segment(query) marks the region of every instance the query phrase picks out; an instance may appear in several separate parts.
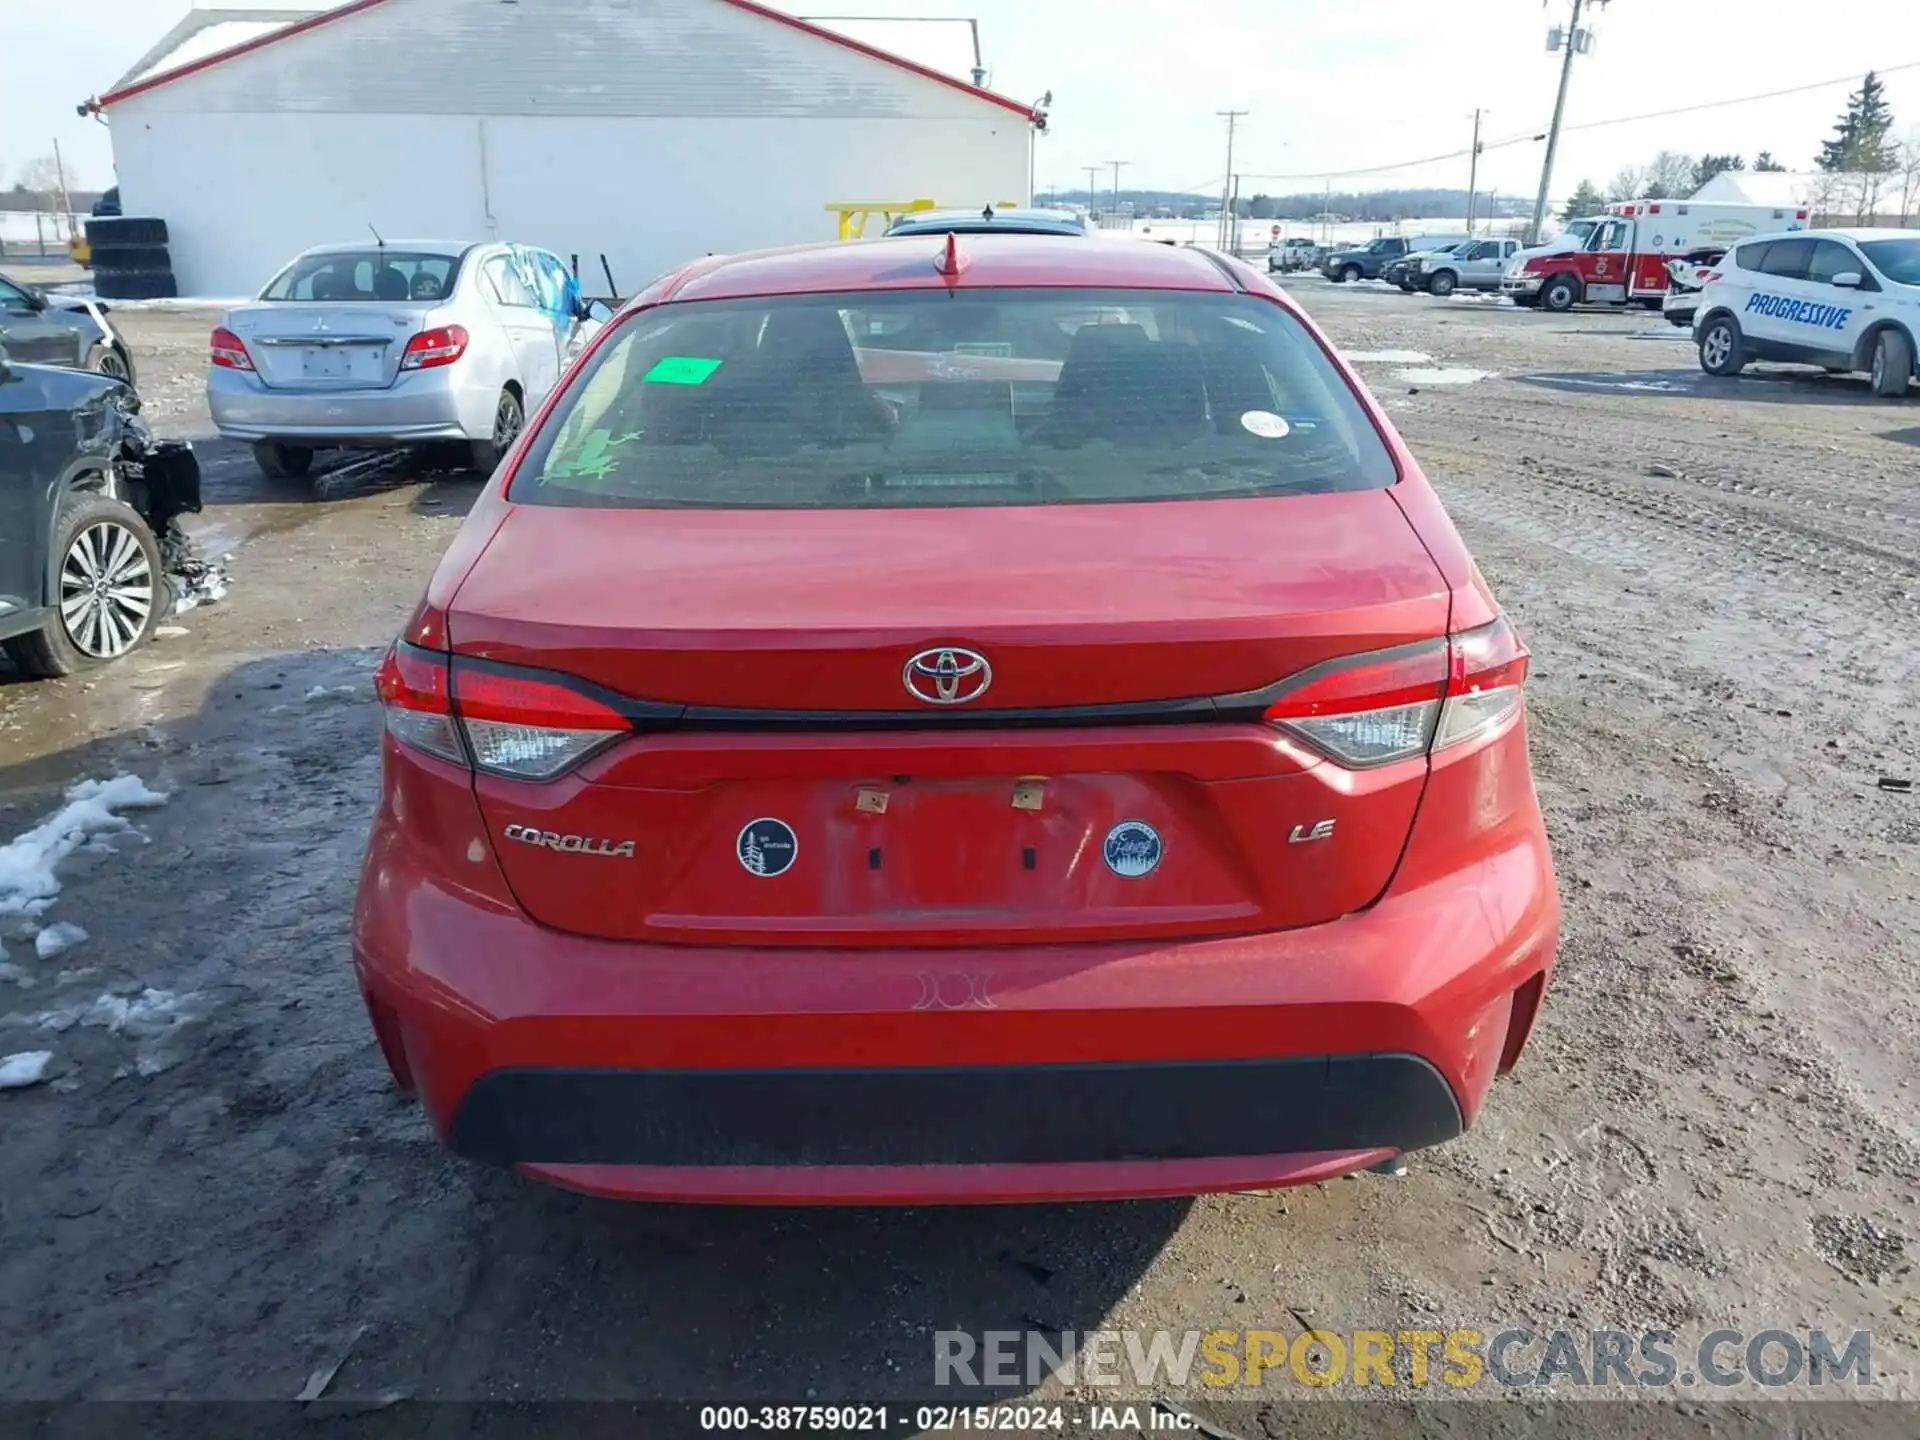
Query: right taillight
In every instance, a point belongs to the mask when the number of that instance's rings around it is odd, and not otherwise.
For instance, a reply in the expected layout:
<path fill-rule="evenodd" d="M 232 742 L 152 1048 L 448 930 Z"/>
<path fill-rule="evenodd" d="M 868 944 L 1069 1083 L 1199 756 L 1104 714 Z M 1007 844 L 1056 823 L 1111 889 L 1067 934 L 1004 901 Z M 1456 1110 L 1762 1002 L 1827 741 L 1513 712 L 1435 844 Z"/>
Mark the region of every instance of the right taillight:
<path fill-rule="evenodd" d="M 227 327 L 216 327 L 211 333 L 209 359 L 211 366 L 252 372 L 255 368 L 243 341 Z"/>
<path fill-rule="evenodd" d="M 1523 687 L 1528 671 L 1529 653 L 1504 615 L 1490 623 L 1451 637 L 1447 692 L 1433 743 L 1435 750 L 1467 741 L 1499 726 L 1521 708 Z"/>
<path fill-rule="evenodd" d="M 1503 617 L 1459 635 L 1328 661 L 1299 674 L 1265 710 L 1263 719 L 1295 735 L 1348 768 L 1372 768 L 1468 741 L 1499 726 L 1519 708 L 1529 653 Z"/>
<path fill-rule="evenodd" d="M 394 643 L 376 675 L 376 688 L 385 709 L 388 731 L 404 744 L 460 766 L 519 779 L 552 780 L 612 740 L 632 732 L 632 724 L 620 710 L 579 689 L 565 677 L 458 658 L 402 642 Z"/>
<path fill-rule="evenodd" d="M 457 324 L 422 331 L 411 337 L 405 347 L 400 362 L 401 370 L 413 370 L 438 367 L 452 364 L 462 356 L 469 343 L 469 334 L 465 328 Z"/>

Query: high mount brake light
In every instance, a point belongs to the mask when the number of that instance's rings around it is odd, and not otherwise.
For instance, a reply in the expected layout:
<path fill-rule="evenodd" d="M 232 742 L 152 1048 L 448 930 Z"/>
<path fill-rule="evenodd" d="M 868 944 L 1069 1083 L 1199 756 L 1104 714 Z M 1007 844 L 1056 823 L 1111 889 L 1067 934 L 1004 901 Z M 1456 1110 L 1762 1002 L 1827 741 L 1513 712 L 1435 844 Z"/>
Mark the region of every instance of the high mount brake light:
<path fill-rule="evenodd" d="M 388 729 L 400 742 L 460 766 L 521 779 L 544 780 L 556 777 L 632 728 L 627 718 L 611 706 L 572 687 L 563 677 L 467 661 L 396 641 L 377 674 L 376 685 L 387 714 Z"/>
<path fill-rule="evenodd" d="M 1371 768 L 1464 742 L 1497 727 L 1518 709 L 1527 669 L 1527 651 L 1503 617 L 1459 635 L 1329 661 L 1303 672 L 1269 707 L 1262 718 L 1306 740 L 1311 746 L 1349 768 Z"/>

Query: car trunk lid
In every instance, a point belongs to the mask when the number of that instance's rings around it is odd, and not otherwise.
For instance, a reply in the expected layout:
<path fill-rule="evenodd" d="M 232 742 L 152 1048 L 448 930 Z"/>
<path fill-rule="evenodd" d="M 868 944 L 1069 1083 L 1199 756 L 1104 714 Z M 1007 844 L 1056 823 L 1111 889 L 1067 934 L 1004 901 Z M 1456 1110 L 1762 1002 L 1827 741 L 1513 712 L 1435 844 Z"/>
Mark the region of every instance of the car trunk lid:
<path fill-rule="evenodd" d="M 431 327 L 432 305 L 380 302 L 332 304 L 319 302 L 265 303 L 237 308 L 230 313 L 226 326 L 243 341 L 260 379 L 268 387 L 307 390 L 347 390 L 381 388 L 392 384 L 399 371 L 400 359 L 411 336 Z"/>
<path fill-rule="evenodd" d="M 1390 494 L 1377 490 L 1269 499 L 947 510 L 930 526 L 926 512 L 514 508 L 454 599 L 447 631 L 457 657 L 561 673 L 648 704 L 635 733 L 554 782 L 480 775 L 476 790 L 509 882 L 532 917 L 556 928 L 609 938 L 768 944 L 971 944 L 1223 933 L 1318 923 L 1370 902 L 1390 878 L 1425 780 L 1425 758 L 1361 772 L 1334 765 L 1218 697 L 1253 692 L 1329 659 L 1443 636 L 1449 615 L 1446 583 Z M 972 650 L 992 667 L 988 688 L 968 704 L 929 705 L 908 691 L 903 672 L 917 654 Z"/>

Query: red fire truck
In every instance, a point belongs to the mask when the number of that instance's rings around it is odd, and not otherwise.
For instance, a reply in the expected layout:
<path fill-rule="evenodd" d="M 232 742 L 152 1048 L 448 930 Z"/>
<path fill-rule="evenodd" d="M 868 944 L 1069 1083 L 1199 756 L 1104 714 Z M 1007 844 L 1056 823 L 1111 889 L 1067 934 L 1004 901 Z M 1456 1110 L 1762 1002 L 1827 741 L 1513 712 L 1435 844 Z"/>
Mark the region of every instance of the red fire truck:
<path fill-rule="evenodd" d="M 1635 302 L 1658 310 L 1668 289 L 1667 261 L 1700 249 L 1728 246 L 1755 235 L 1807 228 L 1808 210 L 1736 203 L 1645 199 L 1608 205 L 1579 249 L 1555 254 L 1552 250 L 1521 251 L 1503 274 L 1500 290 L 1520 305 L 1562 312 L 1580 303 L 1623 305 Z"/>

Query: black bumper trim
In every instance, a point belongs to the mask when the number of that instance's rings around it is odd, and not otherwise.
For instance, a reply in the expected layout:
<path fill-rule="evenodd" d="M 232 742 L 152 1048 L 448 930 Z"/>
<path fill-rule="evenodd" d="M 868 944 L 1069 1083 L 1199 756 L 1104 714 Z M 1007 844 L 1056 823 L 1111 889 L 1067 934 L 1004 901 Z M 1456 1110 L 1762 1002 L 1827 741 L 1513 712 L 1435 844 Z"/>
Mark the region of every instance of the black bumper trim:
<path fill-rule="evenodd" d="M 489 1163 L 732 1166 L 1018 1164 L 1167 1160 L 1384 1148 L 1410 1150 L 1449 1139 L 1464 1128 L 1455 1095 L 1430 1062 L 1403 1053 L 1263 1060 L 877 1069 L 666 1070 L 505 1069 L 484 1074 L 463 1098 L 448 1140 L 456 1153 Z"/>

